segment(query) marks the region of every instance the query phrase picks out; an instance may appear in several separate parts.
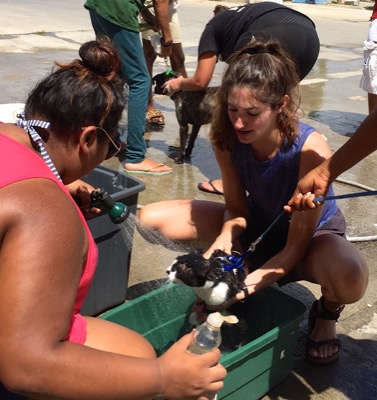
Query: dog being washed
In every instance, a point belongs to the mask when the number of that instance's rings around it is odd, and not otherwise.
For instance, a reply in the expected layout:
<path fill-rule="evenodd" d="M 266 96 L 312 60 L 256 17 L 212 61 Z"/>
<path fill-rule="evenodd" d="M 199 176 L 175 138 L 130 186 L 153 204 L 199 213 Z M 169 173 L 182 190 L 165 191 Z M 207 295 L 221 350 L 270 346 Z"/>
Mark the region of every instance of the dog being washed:
<path fill-rule="evenodd" d="M 218 87 L 209 87 L 204 90 L 198 91 L 177 91 L 170 94 L 162 87 L 164 83 L 171 79 L 176 78 L 178 75 L 171 71 L 168 71 L 154 76 L 152 82 L 155 86 L 155 94 L 160 94 L 169 95 L 175 104 L 176 116 L 179 126 L 179 133 L 180 143 L 179 147 L 172 146 L 168 147 L 172 150 L 172 157 L 177 164 L 182 163 L 191 156 L 197 136 L 202 125 L 211 124 L 213 111 L 216 101 Z M 193 126 L 189 135 L 189 124 Z"/>

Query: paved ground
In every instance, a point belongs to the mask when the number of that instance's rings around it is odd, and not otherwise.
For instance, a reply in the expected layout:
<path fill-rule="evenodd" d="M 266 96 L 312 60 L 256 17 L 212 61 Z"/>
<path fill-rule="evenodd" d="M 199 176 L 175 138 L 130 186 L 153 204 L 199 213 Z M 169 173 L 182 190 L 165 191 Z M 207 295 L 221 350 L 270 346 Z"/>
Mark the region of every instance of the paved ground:
<path fill-rule="evenodd" d="M 302 83 L 303 109 L 306 115 L 304 120 L 314 126 L 328 138 L 330 146 L 334 150 L 345 142 L 366 115 L 367 106 L 365 93 L 358 88 L 362 65 L 362 43 L 366 36 L 372 2 L 363 2 L 358 6 L 308 4 L 284 2 L 288 6 L 304 12 L 315 21 L 321 42 L 320 56 L 313 70 Z M 46 0 L 0 0 L 0 103 L 18 103 L 23 102 L 29 89 L 50 70 L 52 60 L 66 61 L 75 57 L 80 43 L 94 38 L 87 13 L 82 7 L 83 1 L 67 0 L 62 10 L 57 3 Z M 371 273 L 368 291 L 361 301 L 346 308 L 338 324 L 338 329 L 343 346 L 340 362 L 332 366 L 314 368 L 303 360 L 303 349 L 306 320 L 301 323 L 293 370 L 286 380 L 273 389 L 265 396 L 263 400 L 349 399 L 356 400 L 377 399 L 375 355 L 377 351 L 376 274 L 376 257 L 377 249 L 374 239 L 354 243 L 368 258 Z M 156 105 L 165 113 L 166 125 L 162 132 L 149 131 L 145 134 L 149 144 L 148 156 L 174 167 L 174 173 L 161 177 L 142 177 L 147 187 L 139 196 L 139 205 L 162 199 L 177 198 L 194 198 L 222 201 L 221 197 L 200 192 L 196 186 L 203 179 L 215 178 L 219 176 L 211 148 L 207 139 L 208 127 L 202 128 L 191 159 L 183 165 L 176 165 L 169 157 L 168 145 L 178 145 L 178 126 L 175 118 L 173 101 L 163 96 L 155 96 Z M 165 277 L 165 268 L 180 251 L 167 250 L 163 246 L 147 244 L 136 232 L 134 236 L 130 269 L 129 286 Z M 196 46 L 205 22 L 211 17 L 213 8 L 218 2 L 203 0 L 181 0 L 180 15 L 187 69 L 190 75 L 196 67 Z M 349 222 L 348 235 L 359 240 L 363 236 L 376 236 L 377 216 L 375 210 L 375 197 L 343 201 L 339 203 Z M 376 173 L 377 158 L 375 153 L 343 175 L 343 179 L 373 188 L 377 186 Z M 291 284 L 285 291 L 302 301 L 308 307 L 319 293 L 315 285 L 301 284 Z M 337 194 L 360 190 L 348 184 L 336 183 Z M 219 83 L 223 66 L 219 63 L 212 84 Z M 162 72 L 166 67 L 162 60 L 156 64 L 155 73 Z M 105 163 L 116 170 L 122 168 L 117 160 Z M 221 2 L 230 5 L 235 2 Z"/>

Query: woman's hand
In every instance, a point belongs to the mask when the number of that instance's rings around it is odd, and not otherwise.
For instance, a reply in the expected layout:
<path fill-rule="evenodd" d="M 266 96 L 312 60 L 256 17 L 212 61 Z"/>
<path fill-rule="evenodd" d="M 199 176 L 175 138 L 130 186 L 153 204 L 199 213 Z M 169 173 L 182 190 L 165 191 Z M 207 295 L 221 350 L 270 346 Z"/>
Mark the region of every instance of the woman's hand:
<path fill-rule="evenodd" d="M 99 214 L 101 211 L 100 209 L 95 207 L 91 207 L 91 192 L 95 190 L 93 186 L 81 180 L 76 180 L 66 186 L 70 193 L 81 210 L 85 218 L 91 218 Z"/>
<path fill-rule="evenodd" d="M 161 384 L 159 396 L 166 398 L 173 399 L 182 398 L 196 400 L 199 398 L 204 399 L 213 397 L 213 395 L 223 388 L 223 381 L 226 376 L 226 370 L 219 362 L 221 357 L 221 353 L 219 349 L 200 355 L 191 354 L 188 349 L 193 340 L 193 331 L 183 337 L 169 348 L 158 360 L 161 376 Z"/>
<path fill-rule="evenodd" d="M 164 83 L 162 86 L 163 89 L 165 94 L 170 96 L 175 92 L 181 90 L 182 79 L 186 79 L 182 76 L 177 77 L 179 78 L 172 79 Z"/>

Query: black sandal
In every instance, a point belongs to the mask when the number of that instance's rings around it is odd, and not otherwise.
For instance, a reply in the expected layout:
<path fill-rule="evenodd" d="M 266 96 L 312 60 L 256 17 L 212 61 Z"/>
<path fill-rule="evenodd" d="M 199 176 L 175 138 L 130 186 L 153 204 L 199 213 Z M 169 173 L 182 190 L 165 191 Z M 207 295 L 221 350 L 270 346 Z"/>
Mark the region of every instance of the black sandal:
<path fill-rule="evenodd" d="M 334 313 L 327 309 L 324 303 L 324 299 L 323 295 L 320 299 L 315 301 L 312 305 L 311 309 L 309 313 L 308 322 L 308 329 L 306 345 L 306 359 L 311 362 L 317 364 L 326 364 L 331 363 L 337 360 L 339 356 L 340 347 L 341 347 L 339 339 L 335 338 L 321 341 L 315 341 L 309 338 L 314 328 L 317 319 L 329 320 L 333 320 L 338 321 L 339 317 L 345 306 L 339 307 Z M 312 347 L 319 353 L 320 347 L 325 345 L 330 345 L 338 347 L 338 351 L 332 355 L 326 358 L 314 357 L 310 355 L 309 351 Z M 321 310 L 322 311 L 318 310 L 320 305 Z"/>

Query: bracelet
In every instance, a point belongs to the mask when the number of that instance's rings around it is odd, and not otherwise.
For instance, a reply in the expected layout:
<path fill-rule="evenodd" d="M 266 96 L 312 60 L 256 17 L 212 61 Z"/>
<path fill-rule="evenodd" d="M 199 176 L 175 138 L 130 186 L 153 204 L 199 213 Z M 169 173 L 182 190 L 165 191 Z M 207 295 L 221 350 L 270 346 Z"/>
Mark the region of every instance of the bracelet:
<path fill-rule="evenodd" d="M 246 285 L 244 285 L 241 289 L 244 294 L 244 296 L 245 296 L 243 300 L 245 300 L 249 295 L 248 289 Z"/>
<path fill-rule="evenodd" d="M 163 38 L 161 36 L 161 45 L 164 47 L 171 47 L 173 42 L 171 41 L 173 40 L 167 41 L 169 42 L 164 42 Z"/>

